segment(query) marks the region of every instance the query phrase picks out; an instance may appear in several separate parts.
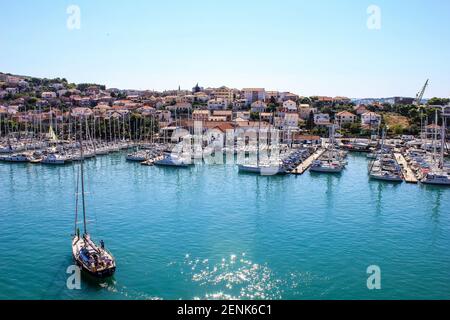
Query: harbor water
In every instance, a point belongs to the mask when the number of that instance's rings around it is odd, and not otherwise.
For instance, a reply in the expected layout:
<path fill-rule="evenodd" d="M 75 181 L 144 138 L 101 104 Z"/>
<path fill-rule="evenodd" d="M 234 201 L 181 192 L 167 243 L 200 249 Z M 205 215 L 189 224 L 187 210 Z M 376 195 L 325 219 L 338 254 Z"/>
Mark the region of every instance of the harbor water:
<path fill-rule="evenodd" d="M 85 161 L 88 230 L 96 241 L 103 239 L 117 260 L 117 271 L 113 279 L 99 282 L 83 275 L 80 290 L 68 290 L 66 269 L 74 263 L 71 256 L 71 236 L 74 232 L 75 195 L 77 165 L 54 166 L 0 163 L 0 299 L 408 299 L 450 299 L 450 188 L 369 181 L 367 173 L 368 161 L 364 155 L 349 154 L 347 169 L 340 175 L 315 174 L 308 172 L 301 176 L 281 176 L 265 177 L 239 173 L 236 165 L 199 165 L 186 169 L 151 167 L 125 161 L 124 154 L 117 153 Z M 369 290 L 367 286 L 367 268 L 374 265 L 381 269 L 381 290 Z"/>

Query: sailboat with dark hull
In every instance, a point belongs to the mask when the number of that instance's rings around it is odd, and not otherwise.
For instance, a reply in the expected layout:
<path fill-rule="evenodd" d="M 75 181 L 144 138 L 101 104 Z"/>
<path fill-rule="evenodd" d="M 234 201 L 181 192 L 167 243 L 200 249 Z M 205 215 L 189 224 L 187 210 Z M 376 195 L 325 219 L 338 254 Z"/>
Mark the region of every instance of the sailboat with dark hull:
<path fill-rule="evenodd" d="M 87 273 L 96 278 L 107 278 L 113 276 L 116 270 L 116 264 L 115 259 L 111 253 L 106 249 L 103 241 L 100 241 L 100 245 L 97 245 L 91 238 L 87 231 L 85 198 L 84 185 L 84 168 L 83 145 L 81 140 L 80 142 L 80 151 L 81 157 L 79 174 L 77 178 L 76 206 L 75 215 L 75 234 L 72 240 L 72 254 L 75 261 L 80 268 Z M 78 220 L 78 186 L 80 181 L 81 183 L 81 189 L 83 220 L 83 225 L 84 229 L 82 235 L 80 235 L 80 231 L 77 226 Z"/>

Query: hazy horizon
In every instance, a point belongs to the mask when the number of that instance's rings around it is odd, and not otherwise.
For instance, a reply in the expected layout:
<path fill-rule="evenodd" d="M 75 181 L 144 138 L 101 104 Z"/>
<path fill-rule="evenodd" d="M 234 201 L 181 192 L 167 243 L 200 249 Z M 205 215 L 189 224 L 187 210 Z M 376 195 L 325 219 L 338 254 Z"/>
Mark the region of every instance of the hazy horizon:
<path fill-rule="evenodd" d="M 431 83 L 424 97 L 450 97 L 450 43 L 442 39 L 450 39 L 450 2 L 412 0 L 340 1 L 323 0 L 319 1 L 238 1 L 214 2 L 200 0 L 195 3 L 171 0 L 162 3 L 149 1 L 118 2 L 76 0 L 72 1 L 23 1 L 3 3 L 0 13 L 0 33 L 2 40 L 0 55 L 0 70 L 7 73 L 50 78 L 60 77 L 76 83 L 99 83 L 111 88 L 160 91 L 181 88 L 189 91 L 197 82 L 203 87 L 219 87 L 223 85 L 234 88 L 263 87 L 267 90 L 287 91 L 306 96 L 345 96 L 353 98 L 414 97 L 428 78 Z M 73 23 L 74 17 L 78 19 L 79 25 Z M 73 11 L 73 4 L 80 12 Z"/>

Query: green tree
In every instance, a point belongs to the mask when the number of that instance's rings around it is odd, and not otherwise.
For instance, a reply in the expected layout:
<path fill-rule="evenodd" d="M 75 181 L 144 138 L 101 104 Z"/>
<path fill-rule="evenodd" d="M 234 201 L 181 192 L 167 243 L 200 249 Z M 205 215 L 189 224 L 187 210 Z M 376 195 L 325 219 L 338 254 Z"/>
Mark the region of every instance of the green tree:
<path fill-rule="evenodd" d="M 277 105 L 273 103 L 269 103 L 268 108 L 267 107 L 268 112 L 275 112 L 277 108 Z"/>
<path fill-rule="evenodd" d="M 349 130 L 351 133 L 352 134 L 357 135 L 355 134 L 360 134 L 361 132 L 361 124 L 359 122 L 355 122 L 350 125 Z"/>
<path fill-rule="evenodd" d="M 258 121 L 260 118 L 260 113 L 256 112 L 251 112 L 250 115 L 250 120 L 254 121 Z"/>
<path fill-rule="evenodd" d="M 393 125 L 390 129 L 391 132 L 396 135 L 400 135 L 404 133 L 404 129 L 402 125 L 396 124 L 397 125 Z"/>
<path fill-rule="evenodd" d="M 447 105 L 450 101 L 450 99 L 444 98 L 440 98 L 434 97 L 429 100 L 428 100 L 427 104 L 430 105 L 438 105 L 442 106 Z"/>

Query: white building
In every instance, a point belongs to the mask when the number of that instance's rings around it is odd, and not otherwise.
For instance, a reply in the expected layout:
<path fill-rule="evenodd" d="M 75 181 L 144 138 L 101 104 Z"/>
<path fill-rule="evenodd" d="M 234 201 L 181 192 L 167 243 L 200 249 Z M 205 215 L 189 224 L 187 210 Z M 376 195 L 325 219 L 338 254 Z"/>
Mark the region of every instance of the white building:
<path fill-rule="evenodd" d="M 198 92 L 194 94 L 194 101 L 202 103 L 206 103 L 209 99 L 209 96 L 203 92 Z"/>
<path fill-rule="evenodd" d="M 42 92 L 41 96 L 42 96 L 43 99 L 52 99 L 57 97 L 57 94 L 54 92 Z"/>
<path fill-rule="evenodd" d="M 343 111 L 336 114 L 336 120 L 339 126 L 340 126 L 343 124 L 350 123 L 354 123 L 356 120 L 357 116 L 354 114 L 350 112 L 346 111 Z"/>
<path fill-rule="evenodd" d="M 227 108 L 228 102 L 226 99 L 219 98 L 215 98 L 210 100 L 209 100 L 207 104 L 209 110 L 224 110 Z"/>
<path fill-rule="evenodd" d="M 300 116 L 296 113 L 289 113 L 284 115 L 284 129 L 298 129 L 299 117 Z"/>
<path fill-rule="evenodd" d="M 192 104 L 188 103 L 185 103 L 182 102 L 178 103 L 174 104 L 176 105 L 171 105 L 166 107 L 167 110 L 176 111 L 187 111 L 192 109 Z"/>
<path fill-rule="evenodd" d="M 208 121 L 208 120 L 210 116 L 210 111 L 208 110 L 194 110 L 192 114 L 192 119 L 195 121 Z"/>
<path fill-rule="evenodd" d="M 14 115 L 18 113 L 19 111 L 19 106 L 15 105 L 10 105 L 12 106 L 8 106 L 7 111 L 8 114 Z"/>
<path fill-rule="evenodd" d="M 74 117 L 80 117 L 89 116 L 93 114 L 93 111 L 89 108 L 82 107 L 72 108 L 71 115 Z"/>
<path fill-rule="evenodd" d="M 379 125 L 381 121 L 381 117 L 380 115 L 373 112 L 367 112 L 361 115 L 361 121 L 362 125 L 375 125 L 375 126 Z"/>
<path fill-rule="evenodd" d="M 15 87 L 9 87 L 4 90 L 9 94 L 16 94 L 18 93 L 18 89 Z"/>
<path fill-rule="evenodd" d="M 243 112 L 237 112 L 235 116 L 236 119 L 241 119 L 246 121 L 250 120 L 250 112 L 246 111 L 241 111 Z"/>
<path fill-rule="evenodd" d="M 251 104 L 257 101 L 264 101 L 266 97 L 265 90 L 264 88 L 246 88 L 242 89 L 243 94 L 243 98 L 247 100 L 248 104 Z"/>
<path fill-rule="evenodd" d="M 251 104 L 251 111 L 254 112 L 264 112 L 266 110 L 267 106 L 264 102 L 260 101 L 256 101 Z"/>
<path fill-rule="evenodd" d="M 248 104 L 248 101 L 245 99 L 239 99 L 232 102 L 233 109 L 238 110 L 244 109 Z"/>
<path fill-rule="evenodd" d="M 314 115 L 314 123 L 317 125 L 325 125 L 330 124 L 330 118 L 329 114 L 323 113 L 319 113 Z"/>
<path fill-rule="evenodd" d="M 299 119 L 300 119 L 298 114 L 296 113 L 287 113 L 282 116 L 278 117 L 275 118 L 275 126 L 280 129 L 283 130 L 297 130 L 298 128 Z"/>
<path fill-rule="evenodd" d="M 297 112 L 297 106 L 296 102 L 295 102 L 291 100 L 286 100 L 288 101 L 283 102 L 283 110 L 284 108 L 286 113 L 287 112 L 292 113 Z"/>
<path fill-rule="evenodd" d="M 222 87 L 214 89 L 212 94 L 214 97 L 215 98 L 220 98 L 228 101 L 232 101 L 234 100 L 233 98 L 234 94 L 233 90 L 225 86 L 222 86 Z"/>

